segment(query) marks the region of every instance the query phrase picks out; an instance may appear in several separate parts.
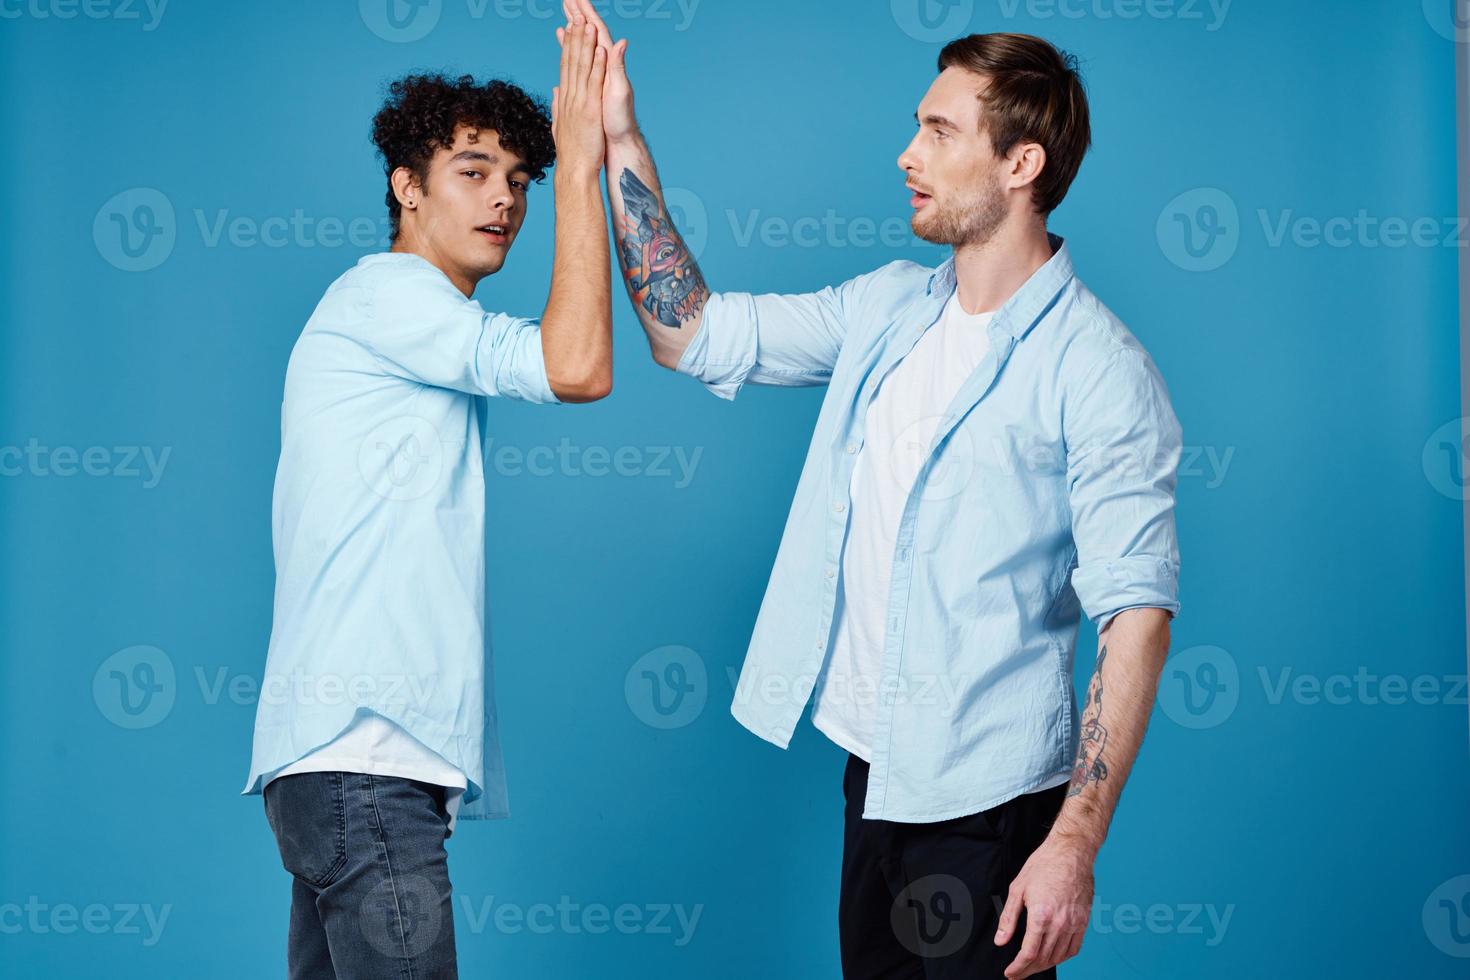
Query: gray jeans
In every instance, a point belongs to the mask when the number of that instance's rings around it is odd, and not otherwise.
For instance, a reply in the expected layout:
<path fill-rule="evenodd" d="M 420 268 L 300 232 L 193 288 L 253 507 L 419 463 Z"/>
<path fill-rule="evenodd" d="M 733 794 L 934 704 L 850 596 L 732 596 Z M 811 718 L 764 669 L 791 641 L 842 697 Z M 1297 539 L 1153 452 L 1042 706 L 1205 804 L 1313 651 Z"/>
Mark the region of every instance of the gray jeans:
<path fill-rule="evenodd" d="M 287 956 L 289 980 L 361 980 L 396 977 L 418 980 L 451 980 L 457 976 L 451 896 L 445 847 L 448 823 L 444 787 L 416 780 L 348 772 L 306 772 L 279 777 L 268 783 L 263 793 L 266 815 L 278 843 L 283 866 L 294 876 Z"/>

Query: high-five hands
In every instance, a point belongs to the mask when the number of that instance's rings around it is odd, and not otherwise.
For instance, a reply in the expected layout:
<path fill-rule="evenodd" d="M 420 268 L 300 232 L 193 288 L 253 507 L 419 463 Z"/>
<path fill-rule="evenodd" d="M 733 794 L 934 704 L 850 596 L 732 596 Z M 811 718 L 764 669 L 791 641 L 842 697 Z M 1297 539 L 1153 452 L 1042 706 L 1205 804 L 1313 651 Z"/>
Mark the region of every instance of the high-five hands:
<path fill-rule="evenodd" d="M 598 48 L 606 53 L 607 65 L 602 91 L 603 128 L 608 142 L 616 142 L 634 136 L 637 132 L 633 101 L 633 91 L 627 75 L 625 58 L 628 42 L 626 38 L 613 43 L 607 27 L 592 5 L 591 0 L 562 0 L 568 27 L 556 29 L 557 38 L 565 52 L 567 35 L 577 30 L 580 22 L 591 24 L 595 31 Z"/>
<path fill-rule="evenodd" d="M 602 106 L 607 70 L 608 52 L 597 43 L 597 29 L 582 16 L 577 15 L 565 30 L 558 28 L 558 39 L 561 44 L 560 83 L 553 90 L 551 109 L 553 137 L 557 152 L 557 173 L 567 172 L 577 175 L 596 175 L 603 166 L 606 142 L 602 122 Z"/>

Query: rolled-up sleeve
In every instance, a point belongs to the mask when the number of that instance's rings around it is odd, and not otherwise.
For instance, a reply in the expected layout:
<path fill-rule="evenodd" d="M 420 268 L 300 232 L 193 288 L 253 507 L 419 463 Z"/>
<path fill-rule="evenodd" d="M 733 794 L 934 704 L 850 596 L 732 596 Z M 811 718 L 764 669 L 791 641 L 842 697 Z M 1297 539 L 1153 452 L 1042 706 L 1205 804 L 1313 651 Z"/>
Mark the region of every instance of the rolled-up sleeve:
<path fill-rule="evenodd" d="M 378 284 L 373 292 L 372 313 L 365 343 L 391 374 L 424 384 L 493 397 L 508 397 L 536 403 L 559 403 L 547 379 L 539 321 L 486 311 L 463 295 L 442 275 L 429 270 L 411 270 Z"/>
<path fill-rule="evenodd" d="M 837 286 L 806 294 L 756 294 L 741 292 L 714 293 L 706 300 L 699 327 L 675 369 L 701 381 L 712 393 L 732 400 L 745 383 L 784 386 L 806 386 L 828 384 L 847 331 L 853 296 L 858 278 Z"/>
<path fill-rule="evenodd" d="M 1175 522 L 1175 491 L 1183 436 L 1162 378 L 1146 352 L 1134 347 L 1121 347 L 1102 358 L 1066 396 L 1063 420 L 1073 530 L 1078 562 L 1071 581 L 1084 611 L 1101 632 L 1116 614 L 1128 608 L 1154 607 L 1178 614 L 1179 553 Z"/>

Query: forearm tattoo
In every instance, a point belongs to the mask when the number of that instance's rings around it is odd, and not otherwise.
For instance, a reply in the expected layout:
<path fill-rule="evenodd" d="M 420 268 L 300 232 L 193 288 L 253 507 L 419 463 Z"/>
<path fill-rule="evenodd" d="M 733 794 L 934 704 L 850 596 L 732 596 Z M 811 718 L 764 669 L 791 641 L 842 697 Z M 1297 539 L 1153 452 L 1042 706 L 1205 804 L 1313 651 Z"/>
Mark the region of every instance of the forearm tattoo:
<path fill-rule="evenodd" d="M 1074 764 L 1072 777 L 1067 796 L 1077 796 L 1090 784 L 1107 779 L 1107 766 L 1103 758 L 1103 754 L 1108 732 L 1101 722 L 1101 702 L 1103 690 L 1102 668 L 1107 652 L 1105 645 L 1098 653 L 1096 669 L 1089 686 L 1082 714 L 1078 754 Z"/>
<path fill-rule="evenodd" d="M 655 195 L 632 170 L 624 168 L 619 181 L 625 208 L 617 238 L 619 258 L 629 293 L 635 305 L 661 324 L 676 329 L 698 315 L 710 294 L 694 259 Z"/>

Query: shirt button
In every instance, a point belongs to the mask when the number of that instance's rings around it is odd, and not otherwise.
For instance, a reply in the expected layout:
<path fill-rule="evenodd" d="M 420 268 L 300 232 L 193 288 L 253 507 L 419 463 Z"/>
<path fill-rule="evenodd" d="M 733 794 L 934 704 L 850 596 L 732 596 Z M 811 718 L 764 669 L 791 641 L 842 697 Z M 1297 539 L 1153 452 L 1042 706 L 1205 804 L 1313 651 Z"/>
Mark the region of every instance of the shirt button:
<path fill-rule="evenodd" d="M 834 578 L 834 571 L 830 568 L 828 568 L 825 573 L 826 578 L 830 580 Z"/>
<path fill-rule="evenodd" d="M 848 444 L 845 451 L 849 454 L 855 454 L 857 450 L 856 444 Z"/>
<path fill-rule="evenodd" d="M 841 503 L 834 504 L 834 511 L 838 513 L 843 513 L 845 510 L 845 504 Z"/>

